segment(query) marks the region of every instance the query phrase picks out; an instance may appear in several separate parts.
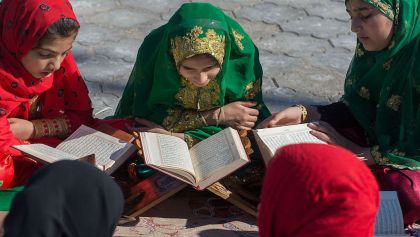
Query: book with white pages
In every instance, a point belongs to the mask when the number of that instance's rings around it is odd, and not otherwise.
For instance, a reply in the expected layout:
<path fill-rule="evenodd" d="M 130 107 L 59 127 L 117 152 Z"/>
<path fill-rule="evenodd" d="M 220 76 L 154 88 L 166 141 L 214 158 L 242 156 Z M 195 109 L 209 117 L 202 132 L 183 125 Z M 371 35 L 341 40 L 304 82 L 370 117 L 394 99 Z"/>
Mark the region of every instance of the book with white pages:
<path fill-rule="evenodd" d="M 325 142 L 321 140 L 314 136 L 310 133 L 311 129 L 307 126 L 307 122 L 306 124 L 291 125 L 279 127 L 259 129 L 253 130 L 253 133 L 262 156 L 266 165 L 274 155 L 277 150 L 282 147 L 287 145 L 305 143 L 316 143 L 325 144 Z"/>
<path fill-rule="evenodd" d="M 198 143 L 189 149 L 187 144 L 183 139 L 173 136 L 155 133 L 144 132 L 140 132 L 141 145 L 146 165 L 158 170 L 191 185 L 198 190 L 202 190 L 233 172 L 250 161 L 246 153 L 240 137 L 237 131 L 231 128 L 227 128 L 222 131 Z"/>
<path fill-rule="evenodd" d="M 76 160 L 93 154 L 95 158 L 95 165 L 108 174 L 112 173 L 136 151 L 135 147 L 131 142 L 107 134 L 84 125 L 82 125 L 66 139 L 55 148 L 42 144 L 32 144 L 18 145 L 12 146 L 16 149 L 19 150 L 26 155 L 42 163 L 52 163 L 61 160 L 69 159 L 70 160 Z"/>
<path fill-rule="evenodd" d="M 404 227 L 403 216 L 398 197 L 396 191 L 380 191 L 380 205 L 378 213 L 376 218 L 374 236 L 377 237 L 402 237 L 409 236 L 405 232 Z"/>

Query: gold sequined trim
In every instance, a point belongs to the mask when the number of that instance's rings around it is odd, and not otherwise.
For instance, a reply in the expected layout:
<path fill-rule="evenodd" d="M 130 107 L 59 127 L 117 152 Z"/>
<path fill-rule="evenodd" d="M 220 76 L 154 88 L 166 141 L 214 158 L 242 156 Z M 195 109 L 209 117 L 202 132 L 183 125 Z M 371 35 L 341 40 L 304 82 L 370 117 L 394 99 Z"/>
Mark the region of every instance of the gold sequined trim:
<path fill-rule="evenodd" d="M 379 0 L 368 0 L 367 2 L 371 4 L 388 17 L 389 17 L 389 19 L 393 21 L 395 19 L 395 15 L 393 10 L 391 6 L 389 4 Z"/>
<path fill-rule="evenodd" d="M 385 165 L 389 163 L 389 159 L 385 157 L 383 157 L 381 153 L 379 151 L 379 146 L 375 146 L 371 148 L 371 154 L 377 164 L 381 165 Z"/>
<path fill-rule="evenodd" d="M 361 87 L 360 91 L 359 92 L 359 96 L 361 97 L 369 100 L 370 96 L 370 94 L 369 90 L 365 87 Z"/>
<path fill-rule="evenodd" d="M 167 115 L 164 120 L 162 124 L 162 125 L 166 130 L 177 133 L 182 133 L 186 131 L 187 130 L 194 129 L 202 127 L 206 125 L 203 120 L 198 111 L 187 111 L 179 109 L 168 109 L 167 111 Z"/>
<path fill-rule="evenodd" d="M 180 64 L 184 59 L 200 54 L 209 54 L 213 56 L 218 62 L 220 66 L 223 65 L 223 61 L 225 52 L 225 35 L 218 35 L 213 29 L 209 29 L 205 32 L 205 36 L 203 37 L 204 31 L 203 33 L 202 27 L 196 26 L 191 30 L 192 31 L 184 36 L 177 36 L 171 40 L 171 52 L 174 58 L 177 68 L 179 68 Z"/>
<path fill-rule="evenodd" d="M 401 96 L 396 95 L 392 95 L 389 100 L 388 100 L 386 105 L 391 109 L 397 112 L 399 110 L 401 103 Z"/>
<path fill-rule="evenodd" d="M 185 78 L 181 78 L 181 88 L 175 96 L 176 100 L 177 100 L 181 103 L 182 107 L 188 109 L 192 109 L 202 111 L 208 110 L 218 106 L 220 98 L 220 91 L 221 93 L 220 87 L 216 79 L 211 79 L 206 86 L 202 87 L 196 87 Z"/>
<path fill-rule="evenodd" d="M 260 79 L 256 81 L 248 84 L 245 89 L 245 98 L 248 100 L 254 99 L 255 98 L 257 94 L 261 92 L 261 79 Z"/>
<path fill-rule="evenodd" d="M 398 164 L 394 162 L 390 161 L 390 159 L 382 155 L 383 154 L 379 151 L 379 147 L 378 145 L 371 147 L 371 154 L 375 161 L 378 165 L 386 165 L 394 167 L 398 169 L 406 169 L 407 167 L 403 165 Z M 395 149 L 388 153 L 390 153 L 397 156 L 405 156 L 406 154 L 405 152 L 397 151 L 399 150 Z"/>
<path fill-rule="evenodd" d="M 244 50 L 244 45 L 243 47 L 242 41 L 244 38 L 244 36 L 238 32 L 234 30 L 232 30 L 232 31 L 236 45 L 242 50 Z"/>

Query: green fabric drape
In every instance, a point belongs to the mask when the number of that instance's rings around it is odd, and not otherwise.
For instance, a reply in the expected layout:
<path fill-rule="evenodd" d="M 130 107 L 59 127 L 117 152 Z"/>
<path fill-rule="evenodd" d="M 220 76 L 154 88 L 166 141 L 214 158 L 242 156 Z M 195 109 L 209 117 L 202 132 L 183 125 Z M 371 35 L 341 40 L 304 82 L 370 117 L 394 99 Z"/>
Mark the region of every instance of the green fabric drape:
<path fill-rule="evenodd" d="M 9 211 L 11 206 L 11 204 L 16 194 L 23 190 L 24 187 L 22 186 L 11 189 L 0 189 L 0 211 Z"/>
<path fill-rule="evenodd" d="M 374 52 L 367 52 L 358 40 L 355 54 L 346 75 L 344 101 L 358 121 L 367 132 L 372 147 L 371 152 L 378 164 L 391 166 L 397 168 L 406 168 L 414 170 L 420 170 L 420 41 L 420 20 L 419 16 L 420 10 L 419 1 L 407 0 L 362 0 L 380 11 L 393 22 L 393 37 L 389 46 L 385 50 Z"/>
<path fill-rule="evenodd" d="M 258 56 L 258 50 L 239 24 L 217 8 L 207 3 L 188 3 L 182 5 L 170 19 L 168 23 L 154 30 L 147 36 L 139 49 L 135 65 L 116 111 L 115 117 L 141 117 L 161 125 L 171 132 L 181 132 L 196 141 L 202 140 L 222 130 L 223 126 L 209 126 L 204 123 L 199 111 L 204 111 L 219 107 L 235 101 L 254 101 L 258 102 L 257 108 L 260 112 L 259 121 L 271 115 L 262 101 L 261 85 L 262 81 L 262 70 Z M 221 65 L 221 72 L 205 87 L 195 87 L 179 75 L 177 67 L 182 60 L 198 54 L 211 54 Z"/>

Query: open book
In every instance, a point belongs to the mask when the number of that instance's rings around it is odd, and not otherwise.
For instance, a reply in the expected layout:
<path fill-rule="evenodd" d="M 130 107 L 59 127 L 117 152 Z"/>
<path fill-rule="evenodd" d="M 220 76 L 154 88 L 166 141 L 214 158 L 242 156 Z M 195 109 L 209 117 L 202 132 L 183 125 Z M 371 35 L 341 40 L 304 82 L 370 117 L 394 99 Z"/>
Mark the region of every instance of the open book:
<path fill-rule="evenodd" d="M 399 202 L 396 191 L 380 191 L 380 206 L 379 211 L 376 218 L 374 236 L 377 237 L 384 237 L 388 236 L 399 237 L 407 236 L 404 231 L 404 227 L 402 211 Z"/>
<path fill-rule="evenodd" d="M 144 156 L 145 164 L 162 172 L 172 176 L 189 184 L 199 190 L 202 190 L 249 162 L 249 159 L 242 144 L 241 139 L 237 131 L 231 128 L 226 129 L 200 142 L 189 150 L 186 142 L 178 137 L 154 133 L 140 132 L 140 138 Z"/>
<path fill-rule="evenodd" d="M 53 148 L 43 144 L 36 144 L 20 145 L 12 146 L 32 158 L 43 163 L 50 163 L 65 159 L 76 160 L 94 154 L 95 158 L 95 165 L 100 169 L 110 174 L 114 171 L 137 150 L 130 140 L 126 141 L 91 128 L 84 125 L 81 125 L 77 130 L 55 148 Z"/>
<path fill-rule="evenodd" d="M 267 164 L 274 155 L 277 149 L 287 145 L 303 143 L 326 143 L 311 134 L 310 133 L 311 129 L 306 124 L 292 125 L 286 126 L 273 128 L 269 128 L 253 130 L 254 136 L 259 148 L 265 163 Z"/>

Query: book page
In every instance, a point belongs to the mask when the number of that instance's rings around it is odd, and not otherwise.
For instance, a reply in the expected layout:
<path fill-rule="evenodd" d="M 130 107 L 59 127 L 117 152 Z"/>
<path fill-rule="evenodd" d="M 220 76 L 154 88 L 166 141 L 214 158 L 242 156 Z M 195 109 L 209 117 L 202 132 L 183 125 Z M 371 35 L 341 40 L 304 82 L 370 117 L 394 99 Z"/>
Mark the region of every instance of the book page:
<path fill-rule="evenodd" d="M 396 191 L 380 191 L 380 206 L 379 211 L 376 218 L 375 227 L 375 236 L 406 236 L 404 233 L 404 228 L 402 211 L 399 202 Z"/>
<path fill-rule="evenodd" d="M 196 175 L 198 180 L 203 180 L 209 177 L 218 170 L 224 169 L 233 163 L 237 160 L 242 160 L 248 161 L 246 154 L 239 137 L 238 133 L 234 129 L 228 128 L 195 145 L 194 147 L 190 149 L 190 153 Z M 236 137 L 237 143 L 235 143 L 235 140 L 232 135 L 232 131 L 236 133 Z M 239 145 L 236 144 L 239 142 Z"/>
<path fill-rule="evenodd" d="M 26 145 L 20 145 L 12 146 L 15 148 L 32 157 L 36 159 L 40 159 L 48 163 L 53 163 L 53 162 L 65 159 L 74 160 L 78 159 L 79 157 L 62 151 L 43 144 L 30 144 Z"/>
<path fill-rule="evenodd" d="M 267 146 L 270 150 L 273 156 L 277 149 L 286 145 L 304 143 L 325 143 L 308 132 L 312 130 L 305 124 L 300 124 L 298 125 L 293 125 L 281 127 L 274 128 L 258 129 L 257 133 L 260 138 Z"/>
<path fill-rule="evenodd" d="M 57 146 L 57 148 L 63 151 L 74 155 L 80 157 L 86 156 L 91 154 L 95 154 L 96 162 L 97 165 L 102 166 L 106 168 L 110 167 L 118 158 L 128 150 L 132 148 L 132 144 L 126 142 L 83 125 L 67 138 L 67 139 Z"/>
<path fill-rule="evenodd" d="M 192 174 L 194 174 L 194 172 L 187 145 L 183 140 L 177 137 L 173 136 L 155 133 L 142 132 L 140 133 L 142 145 L 145 158 L 146 164 L 150 164 L 162 167 L 173 168 L 187 171 Z"/>

